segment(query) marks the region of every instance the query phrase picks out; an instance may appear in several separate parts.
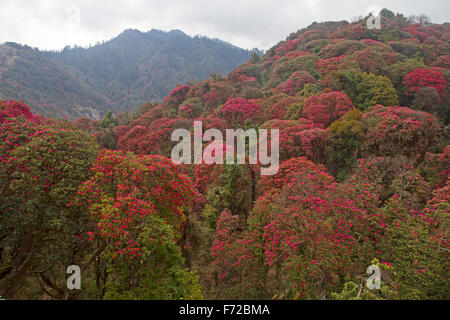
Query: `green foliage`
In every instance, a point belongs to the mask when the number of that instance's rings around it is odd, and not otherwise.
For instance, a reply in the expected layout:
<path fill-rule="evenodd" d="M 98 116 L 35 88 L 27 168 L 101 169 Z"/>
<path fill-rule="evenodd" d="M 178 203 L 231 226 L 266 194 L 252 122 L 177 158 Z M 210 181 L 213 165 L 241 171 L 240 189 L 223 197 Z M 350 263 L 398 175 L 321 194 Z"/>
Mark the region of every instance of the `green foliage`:
<path fill-rule="evenodd" d="M 397 94 L 389 79 L 384 76 L 378 76 L 374 74 L 370 73 L 370 74 L 363 73 L 361 81 L 356 87 L 358 94 L 354 101 L 352 100 L 357 107 L 362 110 L 365 110 L 367 107 L 372 106 L 379 104 L 385 106 L 391 106 L 398 105 L 399 101 L 398 100 Z"/>
<path fill-rule="evenodd" d="M 389 234 L 388 238 L 384 240 L 380 250 L 383 252 L 383 260 L 391 262 L 394 269 L 394 281 L 398 284 L 400 296 L 404 299 L 444 299 L 448 294 L 449 281 L 447 276 L 449 258 L 448 253 L 444 250 L 439 250 L 439 243 L 434 237 L 435 231 L 434 226 L 421 216 L 407 212 L 394 196 L 380 211 L 384 222 L 387 226 Z"/>
<path fill-rule="evenodd" d="M 173 229 L 157 216 L 149 216 L 143 224 L 138 240 L 141 245 L 141 251 L 142 255 L 135 259 L 125 256 L 110 259 L 108 269 L 109 276 L 106 285 L 105 299 L 120 300 L 177 300 L 181 299 L 192 300 L 203 299 L 198 277 L 195 273 L 183 267 L 184 262 L 180 249 L 176 244 Z"/>
<path fill-rule="evenodd" d="M 248 180 L 246 169 L 239 165 L 225 165 L 224 167 L 225 171 L 219 178 L 215 185 L 209 190 L 207 198 L 208 202 L 203 212 L 204 216 L 207 220 L 211 229 L 215 230 L 216 222 L 221 212 L 225 209 L 229 209 L 233 215 L 244 216 L 250 204 L 248 199 L 251 195 L 251 184 Z"/>
<path fill-rule="evenodd" d="M 100 120 L 99 127 L 103 129 L 110 128 L 116 126 L 117 126 L 117 122 L 113 115 L 112 111 L 108 111 L 104 118 L 103 118 L 101 122 Z"/>
<path fill-rule="evenodd" d="M 328 157 L 327 164 L 332 174 L 337 177 L 338 181 L 342 181 L 355 165 L 358 158 L 359 151 L 365 136 L 362 119 L 362 113 L 357 109 L 350 111 L 340 120 L 335 121 L 328 129 L 328 146 L 327 151 Z"/>
<path fill-rule="evenodd" d="M 88 135 L 63 122 L 51 122 L 36 127 L 35 131 L 27 132 L 27 128 L 30 124 L 19 118 L 14 124 L 17 131 L 8 133 L 9 139 L 14 139 L 14 135 L 22 142 L 10 152 L 10 162 L 1 168 L 0 183 L 3 187 L 0 205 L 0 248 L 4 251 L 0 264 L 3 276 L 0 280 L 0 291 L 4 297 L 13 297 L 30 277 L 54 280 L 64 269 L 75 261 L 81 264 L 89 250 L 83 249 L 84 245 L 79 235 L 85 233 L 90 227 L 87 214 L 78 207 L 69 206 L 71 201 L 76 195 L 78 187 L 88 176 L 90 167 L 95 159 L 99 148 Z M 12 123 L 2 123 L 0 127 L 0 131 L 9 127 Z"/>
<path fill-rule="evenodd" d="M 372 73 L 361 73 L 353 69 L 348 69 L 340 72 L 338 76 L 338 89 L 346 92 L 349 96 L 356 107 L 364 112 L 368 107 L 380 104 L 384 106 L 389 106 L 398 105 L 399 102 L 396 91 L 387 77 L 383 76 L 378 76 Z"/>

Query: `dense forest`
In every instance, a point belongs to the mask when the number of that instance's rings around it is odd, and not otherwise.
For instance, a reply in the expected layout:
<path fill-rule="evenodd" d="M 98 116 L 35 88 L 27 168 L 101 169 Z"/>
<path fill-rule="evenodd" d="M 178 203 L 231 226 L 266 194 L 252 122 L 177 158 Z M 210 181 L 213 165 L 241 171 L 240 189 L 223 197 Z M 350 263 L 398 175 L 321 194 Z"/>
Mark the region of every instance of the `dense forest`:
<path fill-rule="evenodd" d="M 145 102 L 136 111 L 108 112 L 102 120 L 80 118 L 73 122 L 54 120 L 33 114 L 25 104 L 11 100 L 0 102 L 0 296 L 9 299 L 436 299 L 449 299 L 449 273 L 450 155 L 449 134 L 450 24 L 431 24 L 427 19 L 408 18 L 385 9 L 381 13 L 381 29 L 367 29 L 367 20 L 315 23 L 292 34 L 261 56 L 256 54 L 225 77 L 216 73 L 206 80 L 176 86 L 161 103 Z M 193 132 L 193 121 L 202 121 L 204 129 L 280 129 L 280 169 L 274 176 L 260 176 L 260 165 L 175 165 L 170 158 L 174 145 L 170 135 L 176 129 L 183 128 Z M 83 289 L 70 291 L 66 287 L 66 267 L 81 266 Z M 381 269 L 381 289 L 371 290 L 366 286 L 366 270 L 371 264 Z M 78 50 L 70 50 L 66 55 L 76 55 Z M 122 73 L 115 64 L 110 69 Z M 123 104 L 136 102 L 123 98 Z"/>
<path fill-rule="evenodd" d="M 135 30 L 126 30 L 114 39 L 87 48 L 77 47 L 66 47 L 63 51 L 47 52 L 10 42 L 0 45 L 0 98 L 24 101 L 35 113 L 46 117 L 75 119 L 81 117 L 88 117 L 92 119 L 101 119 L 110 110 L 116 113 L 122 110 L 129 111 L 148 101 L 162 101 L 174 87 L 181 83 L 207 78 L 212 74 L 227 74 L 237 66 L 249 59 L 252 53 L 220 40 L 197 36 L 191 37 L 178 30 L 167 32 L 152 30 L 146 33 Z M 262 54 L 258 50 L 254 50 L 258 54 Z"/>
<path fill-rule="evenodd" d="M 0 99 L 11 99 L 25 101 L 35 113 L 54 118 L 68 117 L 72 119 L 84 116 L 95 119 L 100 118 L 110 110 L 116 110 L 117 108 L 114 102 L 108 99 L 85 83 L 80 76 L 69 72 L 66 67 L 44 56 L 39 52 L 27 46 L 23 46 L 13 43 L 7 43 L 0 46 Z"/>
<path fill-rule="evenodd" d="M 162 101 L 174 87 L 181 83 L 208 78 L 211 73 L 227 74 L 237 66 L 249 59 L 251 52 L 244 50 L 222 41 L 199 36 L 191 37 L 179 30 L 174 30 L 166 32 L 154 29 L 145 33 L 131 29 L 125 31 L 117 37 L 107 42 L 88 48 L 66 48 L 60 52 L 48 52 L 46 55 L 71 67 L 82 73 L 88 83 L 117 104 L 120 110 L 130 110 L 148 101 Z"/>
<path fill-rule="evenodd" d="M 181 83 L 207 78 L 212 74 L 227 74 L 237 66 L 249 59 L 252 53 L 222 41 L 199 36 L 191 37 L 178 30 L 167 32 L 154 30 L 144 33 L 137 30 L 126 30 L 114 39 L 87 48 L 77 47 L 67 47 L 61 51 L 50 52 L 42 51 L 13 43 L 6 43 L 0 46 L 0 98 L 24 101 L 35 113 L 46 117 L 75 119 L 79 117 L 87 117 L 100 120 L 110 109 L 115 113 L 121 110 L 129 111 L 148 101 L 162 101 L 173 88 Z"/>

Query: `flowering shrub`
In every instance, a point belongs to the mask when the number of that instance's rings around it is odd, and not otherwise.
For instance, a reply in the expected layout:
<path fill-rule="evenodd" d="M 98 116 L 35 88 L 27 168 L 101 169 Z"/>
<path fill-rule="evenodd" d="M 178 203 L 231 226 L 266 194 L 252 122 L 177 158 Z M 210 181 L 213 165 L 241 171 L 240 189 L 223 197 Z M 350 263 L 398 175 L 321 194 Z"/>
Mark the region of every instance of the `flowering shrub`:
<path fill-rule="evenodd" d="M 169 94 L 165 99 L 163 103 L 166 108 L 168 109 L 172 109 L 177 108 L 179 104 L 180 104 L 185 100 L 186 94 L 190 91 L 191 87 L 188 85 L 181 85 L 172 90 Z"/>
<path fill-rule="evenodd" d="M 404 155 L 408 157 L 415 157 L 419 159 L 424 156 L 425 152 L 436 145 L 439 136 L 440 126 L 435 117 L 428 113 L 414 110 L 404 107 L 385 107 L 378 105 L 363 115 L 363 120 L 366 124 L 367 128 L 367 132 L 363 148 L 366 155 L 381 156 L 395 156 Z"/>
<path fill-rule="evenodd" d="M 320 59 L 316 61 L 316 68 L 318 72 L 322 75 L 325 75 L 329 73 L 334 70 L 336 70 L 340 67 L 342 66 L 344 56 L 342 54 L 341 56 L 324 59 Z"/>
<path fill-rule="evenodd" d="M 306 119 L 301 119 L 299 120 L 272 120 L 267 122 L 262 125 L 262 128 L 267 129 L 279 129 L 280 131 L 279 145 L 280 151 L 280 160 L 287 160 L 294 157 L 305 156 L 317 163 L 323 161 L 324 157 L 324 151 L 327 135 L 325 130 L 319 127 L 311 121 Z"/>
<path fill-rule="evenodd" d="M 282 93 L 283 93 L 294 96 L 308 83 L 314 83 L 315 79 L 309 72 L 305 71 L 297 71 L 290 76 L 289 79 L 284 82 L 278 86 L 278 90 Z"/>
<path fill-rule="evenodd" d="M 407 95 L 413 95 L 417 93 L 421 88 L 427 87 L 431 87 L 436 89 L 439 93 L 443 102 L 446 99 L 447 81 L 441 72 L 434 69 L 417 68 L 405 76 L 403 83 L 407 91 Z"/>
<path fill-rule="evenodd" d="M 303 110 L 303 115 L 309 119 L 315 122 L 319 127 L 326 128 L 334 121 L 339 119 L 345 115 L 345 113 L 355 108 L 354 107 L 350 99 L 346 94 L 339 92 L 333 92 L 325 93 L 319 96 L 312 96 L 308 98 L 305 102 Z"/>
<path fill-rule="evenodd" d="M 251 101 L 241 98 L 231 98 L 224 104 L 220 111 L 224 117 L 230 124 L 235 125 L 241 125 L 248 119 L 260 111 L 259 106 L 255 103 Z"/>
<path fill-rule="evenodd" d="M 119 255 L 128 254 L 135 257 L 139 256 L 139 237 L 140 223 L 148 216 L 156 215 L 170 224 L 179 235 L 183 227 L 185 218 L 183 212 L 192 202 L 197 193 L 190 179 L 182 174 L 170 160 L 159 156 L 138 156 L 128 153 L 108 151 L 104 150 L 99 155 L 91 170 L 93 174 L 91 178 L 83 183 L 78 192 L 79 200 L 88 207 L 92 218 L 97 224 L 97 229 L 90 233 L 90 238 L 99 237 L 113 240 L 116 244 L 115 256 Z"/>
<path fill-rule="evenodd" d="M 4 122 L 6 118 L 12 118 L 16 117 L 21 116 L 25 117 L 27 119 L 37 121 L 39 120 L 39 117 L 33 115 L 29 107 L 26 105 L 24 103 L 12 100 L 10 101 L 4 101 L 0 100 L 0 123 Z"/>

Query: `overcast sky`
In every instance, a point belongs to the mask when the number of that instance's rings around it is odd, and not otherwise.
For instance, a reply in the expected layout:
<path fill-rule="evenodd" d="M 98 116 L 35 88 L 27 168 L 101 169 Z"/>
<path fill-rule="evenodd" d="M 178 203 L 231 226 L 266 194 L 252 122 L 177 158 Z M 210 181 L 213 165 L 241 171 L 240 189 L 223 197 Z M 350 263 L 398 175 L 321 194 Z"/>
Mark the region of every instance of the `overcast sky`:
<path fill-rule="evenodd" d="M 266 50 L 285 38 L 291 33 L 314 22 L 344 20 L 350 21 L 356 16 L 365 16 L 371 6 L 382 8 L 386 7 L 393 11 L 402 13 L 406 16 L 412 15 L 425 14 L 431 17 L 432 21 L 438 23 L 449 22 L 450 8 L 450 0 L 351 0 L 345 1 L 331 0 L 164 0 L 21 0 L 0 0 L 0 43 L 12 41 L 44 49 L 61 49 L 67 45 L 87 46 L 103 40 L 108 40 L 120 34 L 124 29 L 133 28 L 143 31 L 158 29 L 166 31 L 179 29 L 192 36 L 198 34 L 221 39 L 243 48 L 250 49 L 255 47 Z"/>

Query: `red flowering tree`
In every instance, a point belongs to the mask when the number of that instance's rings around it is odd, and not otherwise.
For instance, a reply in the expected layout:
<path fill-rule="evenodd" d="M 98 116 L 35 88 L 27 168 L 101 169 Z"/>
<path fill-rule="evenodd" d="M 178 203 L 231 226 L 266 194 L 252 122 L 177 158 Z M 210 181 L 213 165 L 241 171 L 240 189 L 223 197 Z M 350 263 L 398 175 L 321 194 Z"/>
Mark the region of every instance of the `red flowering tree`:
<path fill-rule="evenodd" d="M 97 229 L 91 233 L 91 237 L 97 237 L 115 240 L 117 249 L 114 255 L 125 254 L 135 256 L 139 255 L 139 233 L 141 229 L 138 222 L 144 220 L 147 216 L 156 215 L 171 225 L 175 231 L 180 232 L 184 222 L 184 210 L 191 205 L 192 201 L 197 194 L 190 179 L 181 173 L 171 160 L 158 156 L 136 156 L 130 153 L 108 151 L 104 150 L 99 155 L 96 162 L 91 169 L 93 173 L 92 177 L 83 183 L 78 192 L 79 200 L 87 206 L 93 219 L 97 224 Z"/>
<path fill-rule="evenodd" d="M 268 129 L 280 129 L 280 135 L 279 145 L 280 149 L 280 160 L 283 161 L 294 157 L 305 156 L 317 163 L 324 161 L 324 151 L 326 142 L 327 134 L 325 129 L 320 128 L 310 120 L 304 119 L 297 120 L 272 120 L 263 124 L 261 128 Z"/>
<path fill-rule="evenodd" d="M 444 101 L 446 97 L 447 85 L 447 81 L 442 73 L 434 69 L 417 68 L 413 70 L 413 71 L 406 75 L 403 81 L 403 85 L 405 86 L 407 94 L 410 95 L 414 95 L 421 89 L 427 87 L 435 88 L 438 91 L 442 101 Z"/>
<path fill-rule="evenodd" d="M 251 101 L 241 98 L 231 98 L 223 105 L 220 111 L 224 117 L 231 125 L 236 126 L 242 126 L 246 120 L 250 118 L 260 111 L 259 106 L 255 103 Z"/>
<path fill-rule="evenodd" d="M 421 175 L 419 175 L 409 163 L 408 159 L 404 157 L 398 156 L 396 157 L 380 157 L 358 160 L 359 164 L 355 170 L 353 176 L 348 179 L 348 183 L 350 183 L 360 190 L 368 190 L 377 195 L 381 201 L 386 201 L 394 195 L 403 203 L 405 208 L 412 210 L 421 210 L 431 195 L 431 190 L 430 186 Z"/>
<path fill-rule="evenodd" d="M 288 80 L 279 85 L 277 89 L 282 93 L 283 93 L 294 96 L 301 90 L 304 88 L 305 84 L 309 83 L 313 83 L 316 81 L 315 79 L 309 72 L 305 71 L 299 71 L 295 72 L 290 76 Z"/>
<path fill-rule="evenodd" d="M 244 234 L 240 235 L 238 231 L 239 225 L 239 217 L 231 215 L 230 210 L 226 209 L 220 214 L 210 251 L 212 259 L 212 265 L 218 290 L 217 295 L 224 298 L 249 299 L 261 298 L 262 286 L 262 279 L 258 261 L 254 253 L 257 251 L 257 246 L 251 234 Z"/>
<path fill-rule="evenodd" d="M 172 110 L 174 110 L 174 114 L 176 115 L 177 108 L 186 98 L 187 93 L 190 91 L 191 87 L 188 85 L 184 84 L 173 89 L 165 99 L 163 103 L 167 111 Z"/>
<path fill-rule="evenodd" d="M 132 297 L 143 299 L 198 299 L 202 297 L 195 274 L 184 268 L 180 248 L 175 244 L 180 237 L 186 219 L 184 213 L 191 205 L 197 193 L 190 179 L 186 176 L 168 159 L 158 156 L 136 156 L 130 153 L 116 152 L 103 150 L 91 168 L 92 176 L 79 187 L 77 202 L 85 207 L 96 227 L 87 233 L 91 242 L 106 242 L 107 246 L 105 251 L 108 256 L 113 280 L 106 283 L 106 299 L 126 299 Z"/>
<path fill-rule="evenodd" d="M 439 139 L 440 125 L 434 116 L 428 113 L 420 111 L 416 111 L 405 107 L 386 107 L 378 105 L 363 115 L 363 120 L 366 124 L 367 129 L 366 138 L 363 145 L 363 151 L 366 156 L 393 156 L 404 155 L 408 157 L 414 157 L 418 160 L 423 159 L 426 151 L 435 146 Z"/>
<path fill-rule="evenodd" d="M 299 98 L 282 94 L 276 94 L 274 95 L 263 99 L 259 99 L 253 100 L 261 107 L 261 111 L 252 118 L 255 122 L 259 123 L 263 123 L 275 119 L 284 119 L 290 107 L 294 104 L 299 107 L 304 102 L 302 98 Z M 299 119 L 298 118 L 293 119 Z"/>
<path fill-rule="evenodd" d="M 10 117 L 12 118 L 16 117 L 21 116 L 27 119 L 32 120 L 38 121 L 39 117 L 33 115 L 29 107 L 22 102 L 12 100 L 8 101 L 6 101 L 0 100 L 0 123 L 4 122 L 5 119 Z"/>
<path fill-rule="evenodd" d="M 354 108 L 354 107 L 349 97 L 346 94 L 336 91 L 325 93 L 319 96 L 310 96 L 305 102 L 303 110 L 303 115 L 307 118 L 313 120 L 320 128 L 326 128 L 333 122 L 343 117 L 346 113 Z"/>
<path fill-rule="evenodd" d="M 376 218 L 377 197 L 368 191 L 360 192 L 351 186 L 341 186 L 335 183 L 334 178 L 328 174 L 325 167 L 313 163 L 304 158 L 296 158 L 282 163 L 278 174 L 272 177 L 263 177 L 260 183 L 262 194 L 255 206 L 249 221 L 256 245 L 262 247 L 257 257 L 262 260 L 266 273 L 266 283 L 276 282 L 277 286 L 266 286 L 265 290 L 269 291 L 269 297 L 281 290 L 287 298 L 323 298 L 326 291 L 337 287 L 345 277 L 350 277 L 356 265 L 363 270 L 375 253 L 375 247 L 381 239 L 376 235 L 381 226 L 372 226 L 372 220 Z"/>
<path fill-rule="evenodd" d="M 66 122 L 54 121 L 35 121 L 35 117 L 23 105 L 19 105 L 28 117 L 23 117 L 24 112 L 14 113 L 19 117 L 11 117 L 11 112 L 0 124 L 0 246 L 2 253 L 0 264 L 1 275 L 0 280 L 0 295 L 7 298 L 14 298 L 23 285 L 32 281 L 41 281 L 43 288 L 49 292 L 54 292 L 53 297 L 59 299 L 63 298 L 64 290 L 54 280 L 59 277 L 64 277 L 64 268 L 75 261 L 84 267 L 88 265 L 85 255 L 93 252 L 82 236 L 89 227 L 85 212 L 79 207 L 67 207 L 71 199 L 75 197 L 79 185 L 89 176 L 89 169 L 97 154 L 97 147 L 93 138 Z"/>
<path fill-rule="evenodd" d="M 332 71 L 337 70 L 342 67 L 343 63 L 343 60 L 344 56 L 342 55 L 338 57 L 327 58 L 325 59 L 320 59 L 316 61 L 316 68 L 317 70 L 322 76 L 328 74 Z"/>

